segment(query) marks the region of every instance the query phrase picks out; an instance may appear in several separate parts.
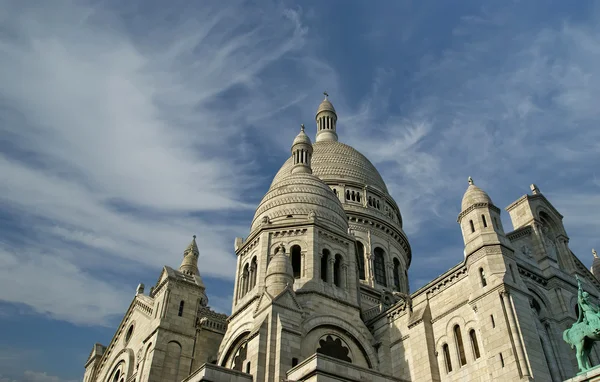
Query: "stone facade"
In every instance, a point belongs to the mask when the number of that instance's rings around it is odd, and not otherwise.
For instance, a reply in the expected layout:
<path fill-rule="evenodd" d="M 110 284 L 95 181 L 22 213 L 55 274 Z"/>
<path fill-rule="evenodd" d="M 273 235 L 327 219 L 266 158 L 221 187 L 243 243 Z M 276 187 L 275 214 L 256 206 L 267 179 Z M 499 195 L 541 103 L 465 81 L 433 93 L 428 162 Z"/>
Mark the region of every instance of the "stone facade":
<path fill-rule="evenodd" d="M 369 381 L 378 382 L 415 381 L 562 381 L 578 374 L 575 354 L 562 339 L 562 332 L 576 320 L 577 275 L 583 280 L 586 289 L 596 300 L 600 294 L 600 284 L 594 275 L 600 267 L 600 260 L 595 262 L 591 274 L 569 248 L 569 238 L 562 223 L 562 216 L 533 184 L 530 195 L 525 195 L 506 208 L 515 230 L 506 233 L 500 218 L 501 211 L 470 177 L 458 219 L 465 245 L 464 260 L 415 292 L 409 292 L 407 271 L 413 254 L 403 229 L 401 212 L 375 167 L 360 152 L 338 141 L 337 114 L 327 97 L 319 106 L 316 116 L 317 133 L 314 145 L 302 127 L 291 148 L 291 156 L 280 169 L 256 211 L 248 237 L 235 239 L 237 265 L 230 317 L 211 311 L 197 264 L 199 253 L 195 238 L 185 251 L 180 269 L 164 268 L 156 284 L 146 295 L 141 284 L 112 341 L 107 347 L 95 344 L 85 366 L 84 382 L 157 381 Z M 592 351 L 592 363 L 599 364 L 600 353 Z"/>

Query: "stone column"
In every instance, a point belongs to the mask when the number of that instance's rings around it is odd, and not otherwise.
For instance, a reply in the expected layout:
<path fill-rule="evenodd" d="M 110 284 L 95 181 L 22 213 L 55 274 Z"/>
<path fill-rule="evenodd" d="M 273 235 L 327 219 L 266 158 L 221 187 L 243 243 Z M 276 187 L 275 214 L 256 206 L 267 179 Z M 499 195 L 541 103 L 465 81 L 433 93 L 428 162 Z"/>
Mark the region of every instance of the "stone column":
<path fill-rule="evenodd" d="M 333 284 L 334 282 L 334 271 L 335 255 L 330 254 L 328 261 L 327 279 L 329 283 Z"/>
<path fill-rule="evenodd" d="M 306 251 L 301 251 L 301 278 L 304 278 L 306 275 Z"/>
<path fill-rule="evenodd" d="M 341 286 L 346 289 L 348 286 L 348 264 L 345 262 L 344 262 L 341 267 L 342 270 L 341 275 Z"/>
<path fill-rule="evenodd" d="M 518 367 L 520 372 L 523 377 L 529 377 L 530 374 L 525 355 L 524 348 L 516 321 L 512 299 L 508 291 L 500 292 L 503 304 L 508 320 L 507 325 L 510 333 L 513 339 L 514 347 L 516 347 L 515 352 Z"/>

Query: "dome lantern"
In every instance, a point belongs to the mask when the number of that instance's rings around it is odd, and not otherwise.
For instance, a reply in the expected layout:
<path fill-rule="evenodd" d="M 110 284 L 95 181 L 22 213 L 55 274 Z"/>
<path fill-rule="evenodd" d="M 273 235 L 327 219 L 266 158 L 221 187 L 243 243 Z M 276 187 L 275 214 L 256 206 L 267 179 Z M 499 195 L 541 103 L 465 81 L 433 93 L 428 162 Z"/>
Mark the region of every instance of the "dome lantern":
<path fill-rule="evenodd" d="M 311 163 L 311 159 L 313 151 L 312 144 L 310 138 L 306 135 L 304 126 L 302 123 L 300 133 L 296 137 L 293 142 L 291 149 L 293 164 L 291 172 L 294 173 L 305 173 L 312 174 Z"/>
<path fill-rule="evenodd" d="M 316 115 L 317 131 L 316 142 L 333 141 L 337 141 L 338 138 L 336 130 L 337 116 L 335 109 L 328 98 L 328 93 L 324 91 L 325 98 L 318 107 Z"/>

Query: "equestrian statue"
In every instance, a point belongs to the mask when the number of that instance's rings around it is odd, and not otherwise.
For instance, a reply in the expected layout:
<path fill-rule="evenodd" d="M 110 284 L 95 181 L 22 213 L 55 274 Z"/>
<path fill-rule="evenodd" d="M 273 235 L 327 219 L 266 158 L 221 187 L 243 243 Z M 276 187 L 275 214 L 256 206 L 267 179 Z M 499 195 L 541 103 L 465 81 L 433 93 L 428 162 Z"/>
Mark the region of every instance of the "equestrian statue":
<path fill-rule="evenodd" d="M 600 309 L 589 300 L 589 293 L 583 290 L 581 280 L 576 276 L 578 284 L 578 319 L 571 327 L 563 332 L 563 338 L 572 348 L 576 348 L 576 356 L 580 372 L 585 372 L 592 368 L 589 357 L 594 341 L 600 341 Z"/>

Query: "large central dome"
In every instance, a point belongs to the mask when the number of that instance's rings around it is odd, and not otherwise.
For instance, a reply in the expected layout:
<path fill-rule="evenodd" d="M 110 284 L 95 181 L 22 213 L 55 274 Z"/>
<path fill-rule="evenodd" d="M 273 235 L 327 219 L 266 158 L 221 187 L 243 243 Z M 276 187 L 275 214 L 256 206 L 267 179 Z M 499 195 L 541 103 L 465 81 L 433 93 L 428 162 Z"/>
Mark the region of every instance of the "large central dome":
<path fill-rule="evenodd" d="M 355 149 L 338 141 L 323 141 L 313 143 L 312 170 L 314 174 L 327 183 L 335 181 L 347 180 L 353 182 L 363 185 L 374 187 L 387 194 L 388 190 L 380 174 L 371 162 L 363 155 Z M 288 158 L 274 178 L 272 184 L 276 183 L 289 174 L 292 164 L 293 166 L 292 158 Z"/>

